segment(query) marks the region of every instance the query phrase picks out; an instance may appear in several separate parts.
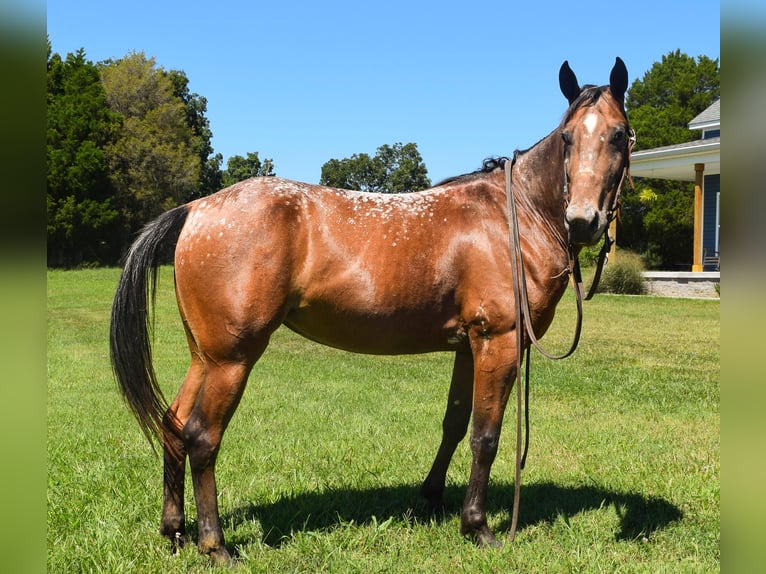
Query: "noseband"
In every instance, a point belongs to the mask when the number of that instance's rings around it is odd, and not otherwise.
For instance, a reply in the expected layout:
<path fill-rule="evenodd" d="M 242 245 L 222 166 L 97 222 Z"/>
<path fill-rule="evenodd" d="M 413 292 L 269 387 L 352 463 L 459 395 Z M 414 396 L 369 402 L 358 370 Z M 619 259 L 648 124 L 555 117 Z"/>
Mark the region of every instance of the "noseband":
<path fill-rule="evenodd" d="M 575 331 L 572 343 L 568 351 L 561 355 L 552 354 L 542 347 L 534 332 L 531 320 L 515 202 L 512 187 L 512 171 L 519 152 L 515 152 L 511 161 L 506 161 L 504 166 L 506 187 L 510 255 L 516 317 L 517 353 L 517 394 L 515 486 L 511 525 L 509 537 L 514 540 L 517 527 L 520 497 L 521 471 L 525 465 L 529 444 L 529 400 L 530 352 L 533 344 L 546 358 L 557 360 L 563 359 L 571 355 L 578 347 L 582 325 L 582 301 L 591 299 L 595 293 L 609 252 L 614 241 L 609 234 L 609 225 L 618 216 L 620 207 L 620 192 L 626 176 L 632 190 L 633 184 L 630 174 L 630 158 L 636 138 L 633 130 L 629 129 L 629 137 L 623 171 L 611 206 L 607 214 L 607 224 L 604 233 L 604 242 L 599 254 L 595 276 L 587 294 L 584 298 L 579 258 L 575 255 L 574 246 L 570 240 L 567 244 L 567 250 L 569 262 L 568 270 L 573 279 L 577 310 Z M 521 386 L 519 383 L 523 365 L 523 357 L 522 352 L 525 334 L 529 337 L 530 343 L 526 349 L 526 364 L 523 406 Z M 567 168 L 568 161 L 565 156 L 563 196 L 565 213 L 569 202 L 569 176 Z M 522 434 L 522 405 L 524 411 L 525 426 L 523 454 L 521 440 Z"/>

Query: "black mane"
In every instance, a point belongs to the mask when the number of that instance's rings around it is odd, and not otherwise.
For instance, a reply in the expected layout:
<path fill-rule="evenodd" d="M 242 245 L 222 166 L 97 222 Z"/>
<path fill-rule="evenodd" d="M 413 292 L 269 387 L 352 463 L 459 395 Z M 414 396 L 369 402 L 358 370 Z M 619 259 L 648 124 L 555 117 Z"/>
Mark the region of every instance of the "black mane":
<path fill-rule="evenodd" d="M 436 187 L 460 180 L 460 181 L 469 180 L 492 172 L 498 169 L 503 169 L 506 162 L 510 160 L 510 158 L 503 156 L 493 157 L 484 159 L 480 168 L 472 172 L 460 175 L 449 177 L 437 183 L 435 187 Z"/>

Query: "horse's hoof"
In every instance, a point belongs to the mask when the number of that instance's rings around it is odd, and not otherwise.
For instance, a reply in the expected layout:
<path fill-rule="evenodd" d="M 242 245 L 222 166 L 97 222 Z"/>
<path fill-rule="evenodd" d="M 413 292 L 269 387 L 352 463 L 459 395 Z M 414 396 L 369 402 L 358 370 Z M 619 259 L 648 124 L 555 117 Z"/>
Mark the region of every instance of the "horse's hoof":
<path fill-rule="evenodd" d="M 186 546 L 189 541 L 189 536 L 184 532 L 180 531 L 176 531 L 173 533 L 165 535 L 168 540 L 170 544 L 170 550 L 173 555 L 177 554 Z"/>
<path fill-rule="evenodd" d="M 210 558 L 212 564 L 216 566 L 233 566 L 234 562 L 230 555 L 226 549 L 222 547 L 212 551 L 208 554 Z"/>
<path fill-rule="evenodd" d="M 503 546 L 503 543 L 494 536 L 487 526 L 484 526 L 478 529 L 472 530 L 464 529 L 463 533 L 465 536 L 473 538 L 475 545 L 480 548 L 499 548 Z"/>
<path fill-rule="evenodd" d="M 425 503 L 428 513 L 435 515 L 440 515 L 445 513 L 445 505 L 443 500 L 441 497 L 432 499 L 433 498 L 425 497 Z"/>
<path fill-rule="evenodd" d="M 443 488 L 434 488 L 429 486 L 428 483 L 424 483 L 421 488 L 420 492 L 420 496 L 424 499 L 428 509 L 428 512 L 434 515 L 444 514 L 445 510 L 445 506 L 443 498 Z"/>
<path fill-rule="evenodd" d="M 477 535 L 476 543 L 478 547 L 483 548 L 500 548 L 503 546 L 503 542 L 501 540 L 497 539 L 489 532 L 485 534 L 481 534 Z"/>

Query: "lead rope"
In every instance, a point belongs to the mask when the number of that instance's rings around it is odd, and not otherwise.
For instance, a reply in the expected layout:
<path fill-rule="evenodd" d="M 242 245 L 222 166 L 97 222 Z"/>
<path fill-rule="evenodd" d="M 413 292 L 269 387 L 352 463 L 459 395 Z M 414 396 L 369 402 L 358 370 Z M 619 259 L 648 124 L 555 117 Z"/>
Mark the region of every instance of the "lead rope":
<path fill-rule="evenodd" d="M 564 355 L 554 355 L 546 351 L 540 344 L 534 333 L 531 323 L 522 253 L 520 243 L 517 215 L 512 189 L 512 170 L 516 160 L 516 153 L 513 159 L 505 162 L 505 171 L 510 255 L 516 316 L 517 352 L 516 366 L 517 370 L 517 393 L 515 484 L 510 540 L 514 541 L 517 528 L 520 501 L 521 471 L 525 465 L 529 443 L 529 400 L 530 352 L 532 344 L 545 356 L 552 359 L 562 359 L 571 355 L 578 345 L 582 326 L 582 291 L 579 264 L 573 253 L 572 246 L 568 246 L 569 270 L 575 277 L 575 292 L 578 311 L 574 339 L 569 350 Z M 527 368 L 525 372 L 524 400 L 522 403 L 522 391 L 520 382 L 523 364 L 524 334 L 528 335 L 531 343 L 526 349 Z M 522 406 L 524 406 L 525 439 L 522 455 Z"/>
<path fill-rule="evenodd" d="M 522 322 L 521 295 L 519 269 L 521 263 L 518 258 L 519 253 L 517 248 L 518 238 L 516 209 L 512 193 L 512 167 L 515 162 L 516 156 L 514 153 L 513 161 L 505 161 L 505 170 L 510 254 L 514 302 L 516 312 L 517 356 L 516 364 L 517 370 L 517 397 L 515 481 L 514 498 L 512 513 L 512 520 L 509 538 L 514 541 L 517 527 L 520 496 L 522 462 L 521 457 L 522 396 L 521 392 L 520 375 L 522 366 L 523 332 L 521 326 Z"/>
<path fill-rule="evenodd" d="M 582 305 L 583 299 L 590 300 L 595 293 L 610 249 L 614 241 L 609 235 L 608 227 L 619 211 L 619 198 L 621 189 L 626 176 L 631 189 L 634 189 L 630 171 L 630 156 L 636 139 L 634 131 L 630 130 L 626 162 L 609 217 L 603 246 L 600 252 L 593 281 L 586 297 L 584 293 L 579 260 L 574 254 L 574 249 L 571 243 L 567 245 L 568 269 L 572 277 L 577 309 L 577 317 L 574 336 L 569 350 L 561 355 L 551 354 L 542 347 L 535 334 L 531 323 L 522 253 L 520 243 L 516 208 L 512 190 L 512 169 L 516 162 L 517 152 L 510 161 L 506 161 L 504 165 L 505 172 L 510 255 L 516 315 L 517 350 L 517 403 L 515 485 L 510 540 L 514 541 L 517 528 L 520 499 L 521 471 L 525 465 L 529 444 L 529 429 L 530 353 L 532 344 L 547 358 L 555 360 L 563 359 L 571 355 L 578 346 L 581 332 L 583 311 Z M 531 343 L 526 349 L 526 364 L 523 405 L 525 424 L 524 443 L 523 454 L 521 441 L 522 431 L 522 393 L 520 379 L 523 363 L 522 351 L 525 331 Z M 565 188 L 567 176 L 565 172 Z"/>

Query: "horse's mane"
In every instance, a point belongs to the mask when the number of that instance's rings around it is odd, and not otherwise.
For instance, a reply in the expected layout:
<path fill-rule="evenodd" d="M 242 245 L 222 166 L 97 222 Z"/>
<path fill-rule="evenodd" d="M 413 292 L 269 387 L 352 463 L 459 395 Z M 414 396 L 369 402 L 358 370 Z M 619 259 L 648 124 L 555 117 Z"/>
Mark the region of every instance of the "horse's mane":
<path fill-rule="evenodd" d="M 503 156 L 485 158 L 480 168 L 472 172 L 460 175 L 449 177 L 437 183 L 435 187 L 458 181 L 462 181 L 471 180 L 492 172 L 498 169 L 504 168 L 505 164 L 510 158 Z"/>

